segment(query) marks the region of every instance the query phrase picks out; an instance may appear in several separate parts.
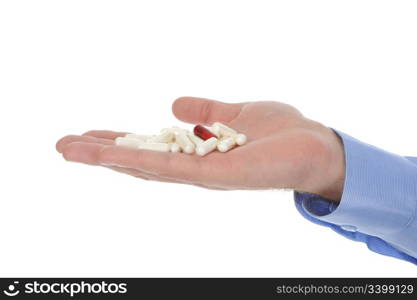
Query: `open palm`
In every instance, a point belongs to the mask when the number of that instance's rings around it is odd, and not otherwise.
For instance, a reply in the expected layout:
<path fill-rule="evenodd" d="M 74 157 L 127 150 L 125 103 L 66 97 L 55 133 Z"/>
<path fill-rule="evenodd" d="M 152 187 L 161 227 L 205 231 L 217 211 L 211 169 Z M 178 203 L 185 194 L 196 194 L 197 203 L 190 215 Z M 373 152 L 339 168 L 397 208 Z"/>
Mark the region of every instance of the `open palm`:
<path fill-rule="evenodd" d="M 80 136 L 66 136 L 57 143 L 57 150 L 62 153 L 67 160 L 105 167 L 144 179 L 192 184 L 208 188 L 223 189 L 251 189 L 290 188 L 320 194 L 330 199 L 338 200 L 343 186 L 343 149 L 337 136 L 329 129 L 321 124 L 305 118 L 294 108 L 288 105 L 276 102 L 254 102 L 231 104 L 199 98 L 184 97 L 176 100 L 171 108 L 178 119 L 188 123 L 210 125 L 214 122 L 219 121 L 247 135 L 249 143 L 225 153 L 213 152 L 204 157 L 180 153 L 168 153 L 124 148 L 114 145 L 114 139 L 125 134 L 109 131 L 90 131 Z"/>

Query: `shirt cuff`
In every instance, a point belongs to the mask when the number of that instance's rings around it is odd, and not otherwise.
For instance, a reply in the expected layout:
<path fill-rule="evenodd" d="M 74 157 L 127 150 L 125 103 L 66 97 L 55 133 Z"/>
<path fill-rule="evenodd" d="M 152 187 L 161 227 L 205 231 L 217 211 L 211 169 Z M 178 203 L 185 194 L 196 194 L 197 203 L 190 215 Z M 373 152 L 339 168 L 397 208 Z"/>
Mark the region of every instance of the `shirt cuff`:
<path fill-rule="evenodd" d="M 379 237 L 394 235 L 404 230 L 416 218 L 417 196 L 417 166 L 406 158 L 383 150 L 359 141 L 344 133 L 336 131 L 343 143 L 345 151 L 346 170 L 344 188 L 341 200 L 338 205 L 331 204 L 315 203 L 324 200 L 314 195 L 296 193 L 296 197 L 300 199 L 302 207 L 309 215 L 322 221 L 336 224 L 351 231 L 357 231 Z"/>

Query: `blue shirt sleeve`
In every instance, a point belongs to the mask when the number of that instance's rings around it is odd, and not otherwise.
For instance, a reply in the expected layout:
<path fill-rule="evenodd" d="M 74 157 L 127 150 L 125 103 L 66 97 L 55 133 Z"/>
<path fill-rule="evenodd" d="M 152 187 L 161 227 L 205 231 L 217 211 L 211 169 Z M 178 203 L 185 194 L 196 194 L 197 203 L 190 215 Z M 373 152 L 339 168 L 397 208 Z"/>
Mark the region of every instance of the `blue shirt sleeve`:
<path fill-rule="evenodd" d="M 357 140 L 344 133 L 336 131 L 344 144 L 346 167 L 346 173 L 343 193 L 339 205 L 316 195 L 305 193 L 295 192 L 295 203 L 298 210 L 305 218 L 317 224 L 329 227 L 338 233 L 352 240 L 366 243 L 369 249 L 377 253 L 402 259 L 417 264 L 417 158 L 403 157 L 377 148 Z"/>

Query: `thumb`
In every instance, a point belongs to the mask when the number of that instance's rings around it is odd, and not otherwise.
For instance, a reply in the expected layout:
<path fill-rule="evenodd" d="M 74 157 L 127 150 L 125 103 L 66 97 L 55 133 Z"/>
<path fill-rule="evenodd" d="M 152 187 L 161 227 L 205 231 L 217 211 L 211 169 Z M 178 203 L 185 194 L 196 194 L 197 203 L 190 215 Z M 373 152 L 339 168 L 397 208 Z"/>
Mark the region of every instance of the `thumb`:
<path fill-rule="evenodd" d="M 209 125 L 217 121 L 227 123 L 234 119 L 239 113 L 244 104 L 244 103 L 229 104 L 217 101 L 193 97 L 181 97 L 174 101 L 172 108 L 173 114 L 180 120 L 188 123 Z"/>

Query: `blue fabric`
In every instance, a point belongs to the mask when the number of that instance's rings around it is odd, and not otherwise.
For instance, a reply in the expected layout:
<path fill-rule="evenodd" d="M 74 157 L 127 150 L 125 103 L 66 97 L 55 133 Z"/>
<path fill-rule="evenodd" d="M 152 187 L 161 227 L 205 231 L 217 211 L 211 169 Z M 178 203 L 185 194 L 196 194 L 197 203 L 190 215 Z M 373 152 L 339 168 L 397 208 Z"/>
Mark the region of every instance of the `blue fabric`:
<path fill-rule="evenodd" d="M 369 249 L 377 253 L 405 260 L 417 264 L 417 158 L 400 156 L 377 148 L 357 140 L 344 133 L 336 131 L 343 143 L 345 152 L 346 172 L 344 187 L 340 203 L 338 205 L 317 195 L 298 192 L 294 193 L 296 207 L 305 218 L 317 224 L 328 227 L 349 239 L 360 242 L 366 243 Z"/>

